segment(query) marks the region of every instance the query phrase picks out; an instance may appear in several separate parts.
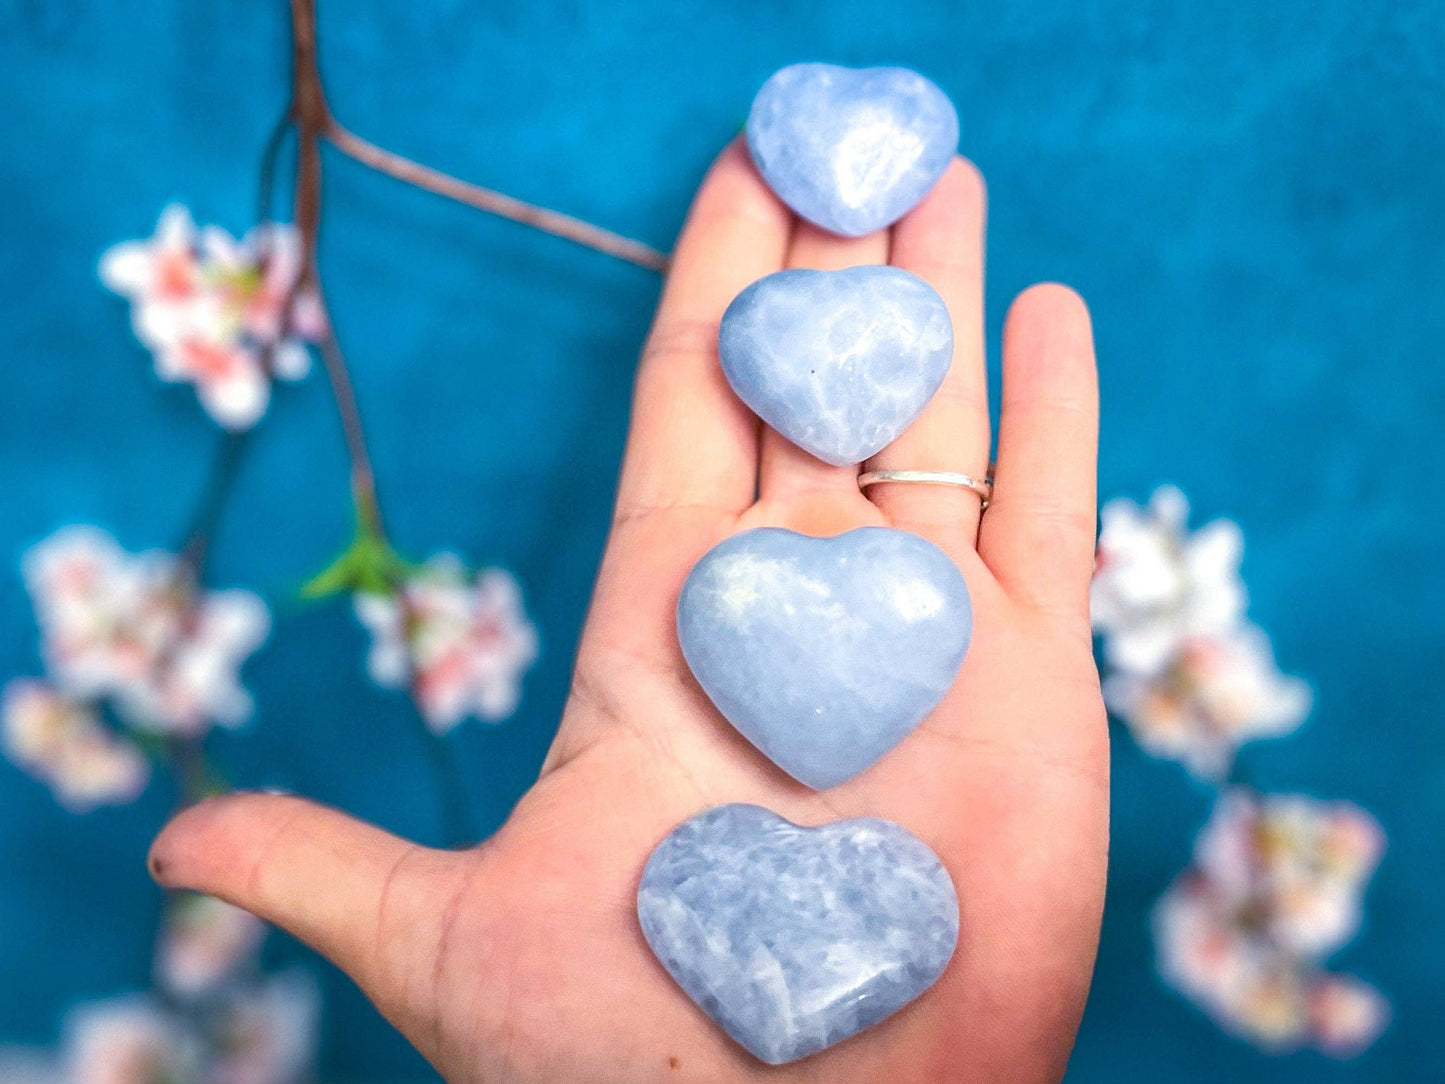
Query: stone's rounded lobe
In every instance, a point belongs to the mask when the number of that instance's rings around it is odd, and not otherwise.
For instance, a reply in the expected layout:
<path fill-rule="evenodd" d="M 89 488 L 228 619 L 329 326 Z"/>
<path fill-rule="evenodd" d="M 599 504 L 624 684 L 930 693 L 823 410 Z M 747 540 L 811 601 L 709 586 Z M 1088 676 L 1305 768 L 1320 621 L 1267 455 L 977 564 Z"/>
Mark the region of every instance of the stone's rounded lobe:
<path fill-rule="evenodd" d="M 738 397 L 779 433 L 817 457 L 836 466 L 859 464 L 893 441 L 916 418 L 944 380 L 952 358 L 952 327 L 944 300 L 925 281 L 902 269 L 886 266 L 860 266 L 837 271 L 787 270 L 771 274 L 749 286 L 730 304 L 722 319 L 718 343 L 722 368 Z"/>
<path fill-rule="evenodd" d="M 746 137 L 754 163 L 772 190 L 800 216 L 843 236 L 860 236 L 891 225 L 919 203 L 944 173 L 958 145 L 959 125 L 955 108 L 940 88 L 913 70 L 895 67 L 853 69 L 819 62 L 788 65 L 770 77 L 756 95 L 746 125 Z"/>
<path fill-rule="evenodd" d="M 964 657 L 971 636 L 972 612 L 967 586 L 953 562 L 933 544 L 906 531 L 865 526 L 831 538 L 816 538 L 777 528 L 756 528 L 730 537 L 704 555 L 684 582 L 678 605 L 678 633 L 683 654 L 702 688 L 732 725 L 784 771 L 816 790 L 831 787 L 866 769 L 908 735 L 949 690 Z"/>
<path fill-rule="evenodd" d="M 764 1062 L 779 1064 L 805 1057 L 877 1023 L 922 994 L 941 974 L 954 951 L 960 925 L 953 881 L 934 852 L 898 825 L 875 817 L 845 820 L 817 828 L 801 828 L 756 805 L 733 804 L 717 807 L 685 821 L 662 841 L 645 864 L 638 893 L 638 918 L 649 946 L 683 991 L 735 1040 Z"/>

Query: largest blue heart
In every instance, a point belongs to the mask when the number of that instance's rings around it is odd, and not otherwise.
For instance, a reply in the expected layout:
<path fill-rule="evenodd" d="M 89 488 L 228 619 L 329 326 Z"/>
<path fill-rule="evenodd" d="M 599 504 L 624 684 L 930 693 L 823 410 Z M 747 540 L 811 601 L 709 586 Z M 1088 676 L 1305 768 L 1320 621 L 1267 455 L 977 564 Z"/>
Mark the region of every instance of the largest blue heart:
<path fill-rule="evenodd" d="M 747 144 L 758 170 L 774 192 L 800 216 L 843 236 L 860 236 L 890 225 L 917 204 L 943 175 L 958 145 L 958 114 L 938 86 L 912 70 L 895 67 L 853 69 L 819 62 L 786 66 L 767 80 L 755 98 L 746 125 Z"/>
<path fill-rule="evenodd" d="M 686 579 L 678 604 L 678 631 L 682 652 L 702 688 L 732 725 L 787 773 L 817 790 L 833 786 L 867 768 L 911 732 L 948 691 L 964 658 L 971 635 L 972 613 L 968 590 L 956 566 L 940 549 L 919 536 L 890 528 L 865 526 L 831 538 L 816 538 L 777 528 L 760 528 L 733 535 L 705 554 Z"/>
<path fill-rule="evenodd" d="M 723 313 L 719 335 L 720 362 L 727 379 L 740 398 L 774 429 L 817 457 L 835 465 L 859 464 L 893 441 L 915 419 L 940 386 L 949 368 L 953 345 L 952 328 L 945 301 L 925 281 L 902 269 L 886 266 L 860 266 L 837 271 L 787 270 L 768 275 L 744 289 Z"/>
<path fill-rule="evenodd" d="M 799 827 L 758 806 L 737 804 L 716 807 L 681 824 L 654 851 L 643 870 L 637 898 L 639 921 L 649 946 L 684 991 L 734 1039 L 763 1061 L 778 1064 L 802 1058 L 877 1023 L 920 995 L 939 977 L 955 949 L 960 921 L 956 896 L 949 874 L 932 851 L 900 826 L 874 817 L 847 820 L 812 829 Z"/>

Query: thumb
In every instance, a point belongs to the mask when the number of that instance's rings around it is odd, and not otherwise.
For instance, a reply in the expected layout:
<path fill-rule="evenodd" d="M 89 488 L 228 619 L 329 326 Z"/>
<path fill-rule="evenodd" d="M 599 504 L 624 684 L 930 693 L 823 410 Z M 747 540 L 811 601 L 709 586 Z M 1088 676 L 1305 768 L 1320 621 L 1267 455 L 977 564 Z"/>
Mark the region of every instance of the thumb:
<path fill-rule="evenodd" d="M 463 855 L 415 845 L 336 811 L 295 797 L 250 793 L 212 798 L 182 812 L 164 828 L 152 845 L 147 863 L 153 877 L 165 888 L 194 890 L 221 898 L 290 932 L 348 972 L 389 1017 L 402 1008 L 393 995 L 406 987 L 401 966 L 434 959 L 439 918 L 456 889 Z"/>

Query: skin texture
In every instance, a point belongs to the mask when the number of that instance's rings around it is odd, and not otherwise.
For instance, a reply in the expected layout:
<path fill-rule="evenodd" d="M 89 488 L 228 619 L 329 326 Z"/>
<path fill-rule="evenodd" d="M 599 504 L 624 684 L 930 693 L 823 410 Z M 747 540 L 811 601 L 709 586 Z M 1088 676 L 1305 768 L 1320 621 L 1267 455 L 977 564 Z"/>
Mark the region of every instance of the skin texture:
<path fill-rule="evenodd" d="M 736 142 L 716 161 L 694 201 L 640 366 L 615 518 L 581 645 L 570 700 L 540 777 L 496 836 L 468 852 L 431 851 L 299 798 L 251 793 L 213 799 L 181 813 L 154 842 L 150 868 L 162 885 L 217 894 L 287 929 L 341 966 L 450 1082 L 852 1081 L 1035 1082 L 1061 1078 L 1089 987 L 1104 893 L 1108 805 L 1107 729 L 1090 648 L 1087 600 L 1095 535 L 1096 380 L 1087 309 L 1072 291 L 1050 283 L 1029 288 L 1014 303 L 1005 322 L 995 501 L 981 518 L 977 496 L 948 486 L 882 485 L 860 495 L 855 468 L 824 465 L 760 425 L 729 391 L 716 358 L 717 326 L 724 308 L 746 284 L 784 267 L 835 268 L 888 261 L 930 281 L 950 306 L 956 349 L 945 385 L 917 422 L 867 466 L 985 472 L 990 444 L 982 329 L 984 186 L 974 167 L 958 159 L 922 204 L 887 232 L 844 240 L 797 221 L 767 190 Z M 634 914 L 638 875 L 653 846 L 684 818 L 723 802 L 756 802 L 802 825 L 871 814 L 897 821 L 935 849 L 951 872 L 961 903 L 960 947 L 936 987 L 887 1022 L 800 1063 L 770 1070 L 730 1042 L 675 986 L 645 946 Z M 927 536 L 959 563 L 975 604 L 974 642 L 955 687 L 913 735 L 859 777 L 819 794 L 774 768 L 719 717 L 688 672 L 676 641 L 673 607 L 691 565 L 717 541 L 741 529 L 769 524 L 825 536 L 865 524 L 889 524 Z"/>

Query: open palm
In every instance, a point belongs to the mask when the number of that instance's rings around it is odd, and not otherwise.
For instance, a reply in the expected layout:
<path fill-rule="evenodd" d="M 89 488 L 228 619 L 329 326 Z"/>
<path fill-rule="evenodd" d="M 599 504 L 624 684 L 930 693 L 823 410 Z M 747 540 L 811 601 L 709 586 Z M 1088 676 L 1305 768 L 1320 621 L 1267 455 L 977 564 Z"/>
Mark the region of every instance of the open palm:
<path fill-rule="evenodd" d="M 856 469 L 826 466 L 759 424 L 727 388 L 716 358 L 717 327 L 724 308 L 745 285 L 783 267 L 837 268 L 888 261 L 927 279 L 949 304 L 958 345 L 947 381 L 921 418 L 869 466 L 985 473 L 990 445 L 982 328 L 983 185 L 970 165 L 957 160 L 927 199 L 890 231 L 845 241 L 795 220 L 758 179 L 739 143 L 716 161 L 691 212 L 643 359 L 613 528 L 581 646 L 571 696 L 540 778 L 492 840 L 461 853 L 423 848 L 301 799 L 255 794 L 213 799 L 180 815 L 155 842 L 150 865 L 162 884 L 214 893 L 288 929 L 343 967 L 449 1081 L 726 1081 L 768 1077 L 812 1081 L 1045 1081 L 1061 1077 L 1090 980 L 1102 903 L 1107 845 L 1107 735 L 1090 648 L 1087 597 L 1094 539 L 1096 388 L 1087 311 L 1064 287 L 1034 286 L 1015 302 L 1005 328 L 996 497 L 984 515 L 971 491 L 938 485 L 882 485 L 860 495 Z M 779 1070 L 761 1065 L 725 1037 L 676 987 L 644 944 L 634 906 L 643 861 L 672 827 L 701 810 L 727 802 L 756 802 L 804 825 L 869 814 L 899 822 L 940 854 L 957 887 L 962 918 L 958 951 L 936 986 L 889 1021 L 813 1057 Z M 954 690 L 911 736 L 865 773 L 819 794 L 786 777 L 725 723 L 689 674 L 675 639 L 674 608 L 683 579 L 703 552 L 736 530 L 771 524 L 824 536 L 865 524 L 889 524 L 925 535 L 957 560 L 976 608 L 974 642 Z"/>

